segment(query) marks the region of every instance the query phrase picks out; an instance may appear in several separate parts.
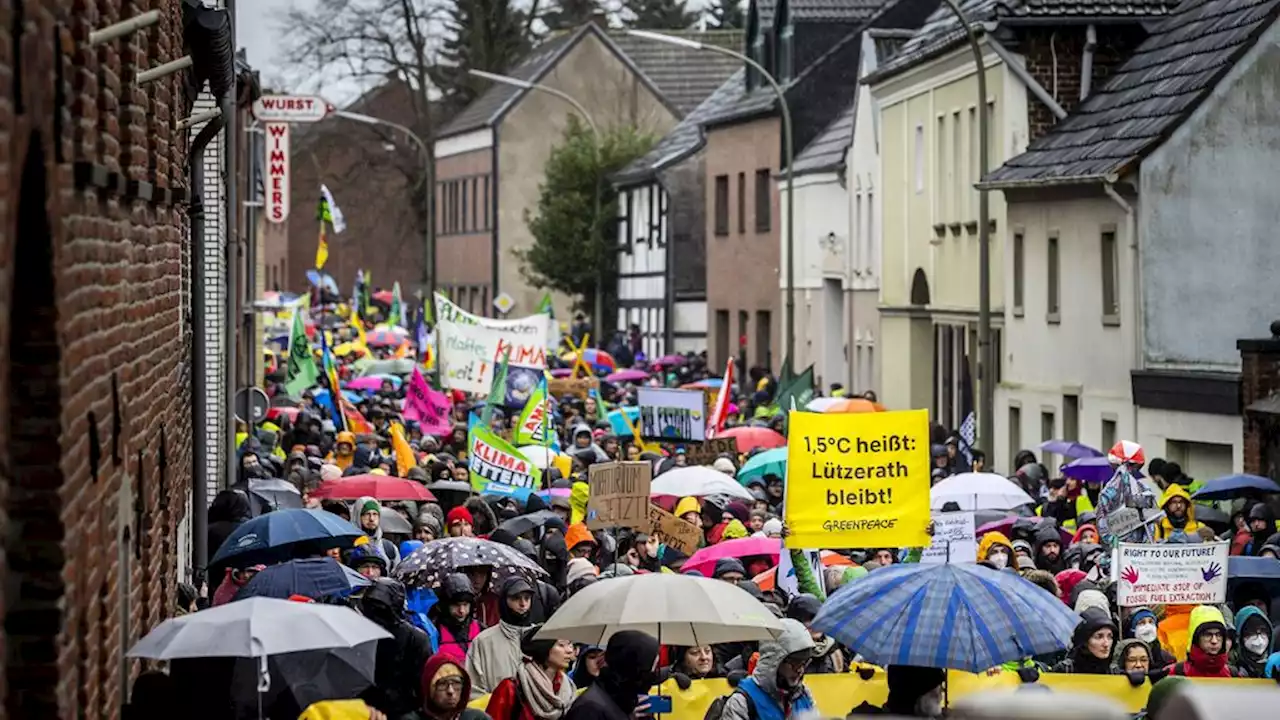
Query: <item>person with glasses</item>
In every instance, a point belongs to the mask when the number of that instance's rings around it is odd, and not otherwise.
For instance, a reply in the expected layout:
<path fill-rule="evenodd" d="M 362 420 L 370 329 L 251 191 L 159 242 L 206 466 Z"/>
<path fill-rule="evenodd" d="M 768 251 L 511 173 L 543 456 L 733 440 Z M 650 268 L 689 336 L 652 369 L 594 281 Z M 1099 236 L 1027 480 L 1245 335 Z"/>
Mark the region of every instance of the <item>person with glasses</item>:
<path fill-rule="evenodd" d="M 1235 674 L 1228 664 L 1227 639 L 1227 629 L 1223 612 L 1214 606 L 1202 605 L 1194 608 L 1190 613 L 1189 628 L 1189 642 L 1186 660 L 1175 664 L 1169 670 L 1169 675 L 1193 677 L 1233 677 Z"/>
<path fill-rule="evenodd" d="M 813 696 L 804 682 L 805 671 L 814 650 L 814 642 L 808 629 L 796 619 L 786 618 L 781 620 L 783 631 L 777 640 L 760 643 L 759 658 L 751 675 L 742 681 L 724 703 L 721 720 L 751 720 L 755 718 L 777 718 L 783 720 L 807 715 L 815 709 Z"/>
<path fill-rule="evenodd" d="M 449 656 L 437 653 L 425 663 L 421 677 L 421 709 L 402 716 L 400 720 L 486 720 L 489 716 L 481 710 L 467 708 L 472 683 L 464 668 Z"/>

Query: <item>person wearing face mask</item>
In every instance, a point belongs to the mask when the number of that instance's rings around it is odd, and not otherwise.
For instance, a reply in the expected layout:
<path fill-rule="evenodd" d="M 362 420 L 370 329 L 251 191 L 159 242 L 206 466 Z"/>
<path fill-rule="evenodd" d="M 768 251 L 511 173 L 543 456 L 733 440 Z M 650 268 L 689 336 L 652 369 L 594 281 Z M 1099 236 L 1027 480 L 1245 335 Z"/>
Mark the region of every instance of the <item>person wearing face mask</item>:
<path fill-rule="evenodd" d="M 1012 542 L 1003 534 L 999 532 L 989 532 L 982 536 L 978 546 L 977 558 L 980 563 L 988 564 L 998 570 L 1002 570 L 1009 567 L 1013 554 Z"/>
<path fill-rule="evenodd" d="M 760 718 L 779 720 L 805 716 L 816 708 L 811 692 L 804 683 L 805 670 L 812 657 L 814 642 L 809 630 L 800 622 L 791 618 L 785 618 L 780 621 L 784 629 L 777 640 L 761 642 L 758 660 L 750 676 L 742 681 L 724 703 L 720 720 L 753 720 Z"/>
<path fill-rule="evenodd" d="M 1113 674 L 1111 661 L 1117 629 L 1110 616 L 1104 611 L 1096 607 L 1087 607 L 1082 614 L 1082 619 L 1073 632 L 1072 645 L 1067 657 L 1055 665 L 1051 671 L 1055 673 L 1090 674 Z"/>
<path fill-rule="evenodd" d="M 523 657 L 520 645 L 524 630 L 532 624 L 531 613 L 534 591 L 532 586 L 524 577 L 512 576 L 503 582 L 499 590 L 499 602 L 500 620 L 498 624 L 481 632 L 471 644 L 466 657 L 465 667 L 473 682 L 472 699 L 488 694 L 503 680 L 515 676 Z"/>
<path fill-rule="evenodd" d="M 1234 674 L 1228 663 L 1226 623 L 1222 611 L 1213 606 L 1201 605 L 1194 608 L 1191 612 L 1188 626 L 1189 634 L 1189 643 L 1187 649 L 1187 659 L 1172 666 L 1167 672 L 1171 675 L 1193 677 L 1232 677 Z"/>
<path fill-rule="evenodd" d="M 563 720 L 629 720 L 648 716 L 648 704 L 642 701 L 658 679 L 659 644 L 657 640 L 639 631 L 627 630 L 616 633 L 609 638 L 605 653 L 605 666 L 590 688 L 576 699 Z"/>
<path fill-rule="evenodd" d="M 1239 677 L 1252 678 L 1265 678 L 1267 664 L 1272 651 L 1273 626 L 1264 613 L 1254 606 L 1250 605 L 1240 610 L 1235 617 L 1235 624 L 1238 641 L 1233 649 L 1235 667 Z"/>
<path fill-rule="evenodd" d="M 1130 610 L 1127 623 L 1128 635 L 1141 641 L 1146 644 L 1150 651 L 1152 668 L 1164 668 L 1175 663 L 1176 659 L 1162 647 L 1159 638 L 1157 619 L 1152 610 L 1146 607 L 1137 607 Z"/>

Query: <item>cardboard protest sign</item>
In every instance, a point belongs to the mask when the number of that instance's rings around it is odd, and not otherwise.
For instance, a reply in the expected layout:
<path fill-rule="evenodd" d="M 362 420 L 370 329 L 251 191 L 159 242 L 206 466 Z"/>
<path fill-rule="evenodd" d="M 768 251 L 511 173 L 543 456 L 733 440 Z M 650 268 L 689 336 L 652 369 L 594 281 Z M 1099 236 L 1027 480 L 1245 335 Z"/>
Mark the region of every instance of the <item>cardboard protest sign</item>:
<path fill-rule="evenodd" d="M 929 545 L 930 493 L 929 423 L 927 410 L 849 414 L 821 414 L 793 411 L 790 416 L 787 491 L 784 520 L 791 531 L 786 543 L 788 548 L 875 547 L 912 547 Z"/>
<path fill-rule="evenodd" d="M 1107 523 L 1107 534 L 1117 537 L 1124 537 L 1142 526 L 1156 522 L 1165 516 L 1165 512 L 1157 509 L 1142 510 L 1129 507 L 1121 507 L 1108 514 Z"/>
<path fill-rule="evenodd" d="M 471 483 L 477 492 L 488 492 L 506 487 L 526 490 L 525 494 L 541 487 L 541 470 L 521 454 L 508 442 L 485 427 L 477 424 L 470 428 L 468 438 L 469 455 L 468 460 Z"/>
<path fill-rule="evenodd" d="M 954 563 L 972 563 L 977 561 L 977 543 L 975 539 L 975 514 L 971 512 L 948 512 L 933 515 L 934 531 L 931 545 L 923 551 L 920 562 L 933 564 Z"/>
<path fill-rule="evenodd" d="M 1227 570 L 1230 542 L 1186 544 L 1140 544 L 1120 543 L 1117 552 L 1117 561 L 1113 566 L 1117 587 L 1117 605 L 1124 607 L 1176 604 L 1216 604 L 1225 602 L 1227 590 Z"/>
<path fill-rule="evenodd" d="M 712 438 L 698 444 L 687 445 L 686 454 L 688 465 L 711 465 L 722 454 L 729 453 L 732 457 L 737 457 L 737 444 L 735 438 Z"/>
<path fill-rule="evenodd" d="M 661 536 L 661 541 L 669 547 L 687 555 L 691 555 L 696 552 L 703 537 L 701 528 L 685 521 L 656 505 L 650 504 L 648 508 L 649 517 L 652 532 Z"/>
<path fill-rule="evenodd" d="M 545 342 L 550 321 L 548 315 L 533 315 L 518 319 L 500 320 L 481 317 L 466 312 L 442 296 L 436 295 L 436 306 L 438 349 L 437 361 L 438 375 L 443 387 L 479 394 L 488 394 L 491 388 L 493 371 L 505 355 L 508 359 L 508 378 L 505 402 L 507 406 L 523 406 L 529 395 L 536 389 L 546 365 Z"/>
<path fill-rule="evenodd" d="M 640 410 L 640 429 L 643 438 L 670 441 L 701 441 L 705 439 L 706 418 L 703 393 L 693 390 L 642 387 L 637 389 L 637 397 Z"/>
<path fill-rule="evenodd" d="M 584 399 L 589 396 L 591 390 L 598 390 L 600 382 L 598 377 L 584 377 L 582 378 L 549 378 L 548 383 L 548 388 L 551 395 L 556 398 L 569 395 Z"/>
<path fill-rule="evenodd" d="M 590 489 L 586 519 L 587 527 L 593 530 L 614 527 L 628 527 L 646 530 L 650 527 L 648 508 L 653 468 L 647 461 L 595 463 L 589 469 L 588 481 Z"/>

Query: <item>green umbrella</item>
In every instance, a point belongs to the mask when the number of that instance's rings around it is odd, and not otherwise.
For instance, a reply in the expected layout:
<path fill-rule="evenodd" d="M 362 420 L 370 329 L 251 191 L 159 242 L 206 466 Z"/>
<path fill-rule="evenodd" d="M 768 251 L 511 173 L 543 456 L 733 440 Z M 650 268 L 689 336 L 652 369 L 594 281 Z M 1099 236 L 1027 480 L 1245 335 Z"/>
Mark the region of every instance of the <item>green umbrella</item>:
<path fill-rule="evenodd" d="M 785 476 L 787 460 L 787 447 L 780 447 L 758 453 L 747 460 L 737 474 L 738 481 L 745 487 L 751 480 L 762 479 L 765 475 L 772 474 L 781 477 Z"/>

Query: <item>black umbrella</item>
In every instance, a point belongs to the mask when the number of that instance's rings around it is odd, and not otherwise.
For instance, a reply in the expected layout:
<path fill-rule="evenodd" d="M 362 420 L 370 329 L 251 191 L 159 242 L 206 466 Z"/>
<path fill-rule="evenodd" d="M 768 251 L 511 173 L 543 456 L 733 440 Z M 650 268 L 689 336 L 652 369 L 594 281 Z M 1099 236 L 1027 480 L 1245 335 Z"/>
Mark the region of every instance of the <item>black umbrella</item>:
<path fill-rule="evenodd" d="M 1196 520 L 1209 526 L 1219 533 L 1224 531 L 1231 526 L 1230 514 L 1206 505 L 1197 504 L 1193 507 Z"/>
<path fill-rule="evenodd" d="M 515 517 L 500 524 L 499 529 L 505 530 L 516 536 L 521 536 L 537 528 L 548 526 L 555 528 L 562 532 L 567 532 L 567 527 L 561 517 L 552 510 L 542 510 Z"/>
<path fill-rule="evenodd" d="M 247 487 L 241 485 L 235 488 L 245 491 L 249 498 L 252 511 L 255 517 L 264 513 L 282 509 L 300 509 L 304 507 L 303 499 L 299 491 L 291 482 L 278 478 L 253 478 L 248 480 Z"/>
<path fill-rule="evenodd" d="M 464 568 L 481 566 L 492 568 L 494 575 L 493 585 L 497 586 L 505 577 L 516 574 L 528 577 L 548 575 L 547 571 L 511 547 L 479 538 L 454 537 L 432 540 L 400 562 L 394 571 L 394 577 L 409 587 L 433 588 L 439 585 L 444 576 Z"/>

